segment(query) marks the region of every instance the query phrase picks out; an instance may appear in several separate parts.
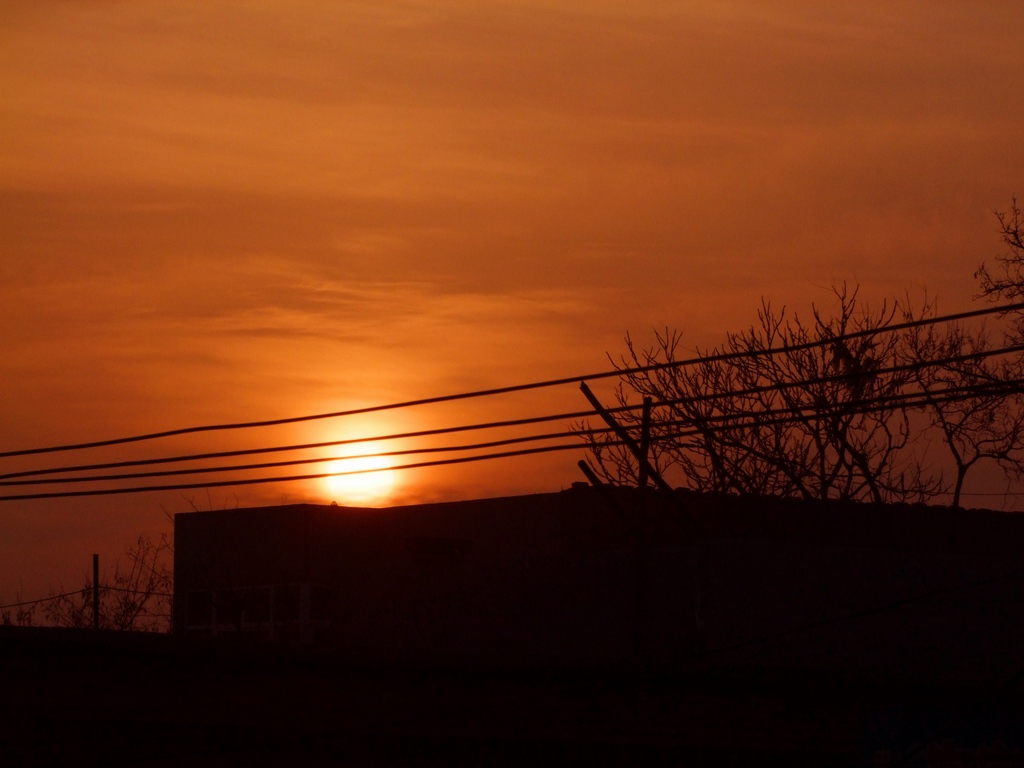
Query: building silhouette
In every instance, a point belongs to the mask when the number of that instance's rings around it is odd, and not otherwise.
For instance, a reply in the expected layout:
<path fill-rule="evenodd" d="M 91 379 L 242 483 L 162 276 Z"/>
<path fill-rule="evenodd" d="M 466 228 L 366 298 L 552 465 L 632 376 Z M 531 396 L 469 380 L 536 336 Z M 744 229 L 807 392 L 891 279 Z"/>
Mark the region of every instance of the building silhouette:
<path fill-rule="evenodd" d="M 611 497 L 587 486 L 555 493 L 375 509 L 304 505 L 182 513 L 175 520 L 175 632 L 183 635 L 228 637 L 326 648 L 348 660 L 471 668 L 686 671 L 701 666 L 822 671 L 854 680 L 980 681 L 1020 663 L 1024 637 L 1024 515 L 915 505 L 885 505 L 678 493 L 674 499 L 619 488 Z"/>
<path fill-rule="evenodd" d="M 1024 766 L 1024 564 L 1024 516 L 1000 512 L 678 493 L 672 497 L 578 487 L 557 493 L 376 509 L 300 505 L 178 514 L 176 518 L 174 634 L 0 626 L 0 743 L 9 764 L 260 765 L 755 765 L 816 766 L 977 765 Z"/>

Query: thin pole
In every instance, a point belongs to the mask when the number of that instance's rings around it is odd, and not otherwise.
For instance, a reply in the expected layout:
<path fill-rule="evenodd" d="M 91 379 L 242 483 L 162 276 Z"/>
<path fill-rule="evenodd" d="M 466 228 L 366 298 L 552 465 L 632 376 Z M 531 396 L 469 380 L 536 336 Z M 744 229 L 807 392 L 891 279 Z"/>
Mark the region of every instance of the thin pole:
<path fill-rule="evenodd" d="M 638 463 L 638 486 L 641 490 L 641 499 L 645 498 L 649 477 L 648 469 L 649 463 L 650 431 L 652 397 L 646 395 L 643 400 L 640 449 L 641 455 L 641 459 Z"/>
<path fill-rule="evenodd" d="M 585 382 L 580 382 L 581 391 L 602 418 L 636 458 L 642 471 L 646 472 L 647 476 L 653 479 L 658 488 L 670 495 L 673 495 L 673 490 L 658 472 L 653 468 L 637 443 L 629 434 L 611 415 L 596 397 Z"/>
<path fill-rule="evenodd" d="M 681 504 L 679 499 L 657 469 L 652 466 L 646 453 L 600 402 L 585 382 L 580 382 L 580 389 L 598 413 L 638 461 L 639 475 L 645 475 L 653 480 L 656 486 L 665 493 L 669 500 L 686 518 L 692 526 L 696 559 L 696 578 L 693 644 L 693 652 L 698 656 L 703 656 L 705 641 L 705 628 L 703 616 L 703 609 L 709 576 L 709 569 L 705 543 L 706 533 L 704 525 Z M 644 539 L 639 525 L 642 521 L 637 521 L 639 534 L 638 541 L 642 547 Z"/>
<path fill-rule="evenodd" d="M 93 576 L 92 580 L 93 592 L 93 630 L 99 630 L 99 555 L 94 553 L 93 556 Z"/>
<path fill-rule="evenodd" d="M 648 630 L 649 556 L 647 500 L 650 462 L 650 436 L 652 399 L 648 396 L 643 398 L 640 444 L 641 455 L 638 464 L 638 498 L 635 521 L 638 534 L 635 539 L 634 561 L 635 621 L 634 640 L 638 657 L 642 661 L 646 660 L 645 646 Z"/>

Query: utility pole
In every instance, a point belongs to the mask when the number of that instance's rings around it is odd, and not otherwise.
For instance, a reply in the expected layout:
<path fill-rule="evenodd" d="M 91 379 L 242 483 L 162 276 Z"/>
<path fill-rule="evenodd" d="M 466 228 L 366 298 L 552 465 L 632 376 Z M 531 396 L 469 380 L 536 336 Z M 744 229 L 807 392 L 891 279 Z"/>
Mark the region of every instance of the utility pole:
<path fill-rule="evenodd" d="M 708 565 L 704 526 L 683 507 L 671 487 L 651 464 L 648 455 L 650 436 L 650 399 L 645 397 L 641 430 L 641 444 L 637 443 L 600 402 L 583 380 L 579 386 L 584 395 L 626 448 L 634 455 L 638 464 L 638 476 L 643 479 L 640 491 L 643 500 L 649 478 L 690 523 L 696 557 L 696 579 L 694 601 L 693 629 L 694 653 L 698 656 L 703 656 L 705 629 L 703 611 L 708 579 Z M 646 565 L 646 520 L 641 520 L 639 515 L 635 515 L 632 522 L 637 535 L 637 562 Z M 639 599 L 644 589 L 641 580 L 647 569 L 641 565 L 638 569 L 637 594 Z M 638 602 L 638 616 L 642 614 L 642 604 Z M 594 477 L 592 472 L 584 471 L 588 478 Z M 580 461 L 581 470 L 586 462 Z"/>
<path fill-rule="evenodd" d="M 643 505 L 646 497 L 646 491 L 649 479 L 647 468 L 649 464 L 650 432 L 650 425 L 652 398 L 649 396 L 644 396 L 643 403 L 641 429 L 640 451 L 644 460 L 639 462 L 638 475 L 638 486 L 641 490 L 641 505 Z"/>
<path fill-rule="evenodd" d="M 92 579 L 93 595 L 93 629 L 98 631 L 100 612 L 99 607 L 100 603 L 99 596 L 99 554 L 93 553 L 93 575 Z"/>

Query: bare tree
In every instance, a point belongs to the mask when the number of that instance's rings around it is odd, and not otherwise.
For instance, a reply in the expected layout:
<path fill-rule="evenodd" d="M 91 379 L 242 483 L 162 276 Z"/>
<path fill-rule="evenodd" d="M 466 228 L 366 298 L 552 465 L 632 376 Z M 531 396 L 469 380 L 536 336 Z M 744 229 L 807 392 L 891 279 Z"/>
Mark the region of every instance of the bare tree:
<path fill-rule="evenodd" d="M 997 264 L 994 273 L 983 263 L 974 274 L 979 281 L 983 296 L 992 300 L 1019 300 L 1024 297 L 1024 214 L 1019 207 L 1017 199 L 1013 196 L 1009 212 L 996 212 L 1000 227 L 1001 238 L 1009 250 L 996 259 Z"/>
<path fill-rule="evenodd" d="M 616 398 L 624 407 L 634 392 L 654 399 L 651 430 L 656 463 L 681 469 L 685 485 L 693 489 L 815 498 L 844 498 L 876 501 L 919 500 L 938 492 L 938 480 L 927 475 L 910 442 L 911 428 L 907 410 L 899 403 L 909 375 L 898 371 L 878 372 L 893 367 L 899 359 L 900 336 L 883 332 L 901 309 L 895 304 L 873 311 L 858 304 L 857 292 L 844 285 L 833 289 L 838 313 L 827 317 L 815 308 L 810 324 L 763 301 L 756 323 L 743 332 L 730 334 L 722 347 L 696 353 L 703 360 L 688 366 L 666 365 L 679 362 L 680 335 L 668 331 L 657 335 L 655 347 L 639 350 L 627 336 L 627 353 L 616 364 L 623 372 Z M 598 470 L 609 480 L 620 482 L 636 473 L 631 457 L 605 435 L 591 433 L 588 438 Z M 636 428 L 640 416 L 634 411 L 622 411 L 624 424 Z"/>
<path fill-rule="evenodd" d="M 926 300 L 916 310 L 909 299 L 873 311 L 858 305 L 857 290 L 835 287 L 836 312 L 828 318 L 815 308 L 810 324 L 763 301 L 754 326 L 729 336 L 720 348 L 693 352 L 698 361 L 680 366 L 681 336 L 666 329 L 651 348 L 641 349 L 626 337 L 627 354 L 612 362 L 622 373 L 616 396 L 623 425 L 636 430 L 641 417 L 628 407 L 638 394 L 654 399 L 651 428 L 653 460 L 658 467 L 680 469 L 685 486 L 698 490 L 820 498 L 843 498 L 879 501 L 924 501 L 947 492 L 958 507 L 969 472 L 981 462 L 996 462 L 1010 479 L 1024 479 L 1024 355 L 1016 348 L 1024 344 L 1024 313 L 1014 311 L 997 350 L 984 327 L 926 325 L 890 332 L 894 320 L 913 321 L 935 316 L 934 305 Z M 1024 300 L 1024 215 L 1014 197 L 1009 213 L 997 213 L 1001 238 L 1008 249 L 991 271 L 983 264 L 976 273 L 984 298 Z M 592 450 L 594 469 L 612 483 L 631 483 L 638 475 L 633 456 L 608 434 L 577 424 Z M 953 468 L 951 483 L 926 462 L 928 447 L 936 434 L 947 449 Z"/>
<path fill-rule="evenodd" d="M 970 471 L 981 462 L 992 461 L 1000 466 L 1009 478 L 1024 478 L 1024 395 L 1020 392 L 1024 379 L 1024 359 L 1018 350 L 998 355 L 989 354 L 995 349 L 984 326 L 972 331 L 957 323 L 938 328 L 932 325 L 913 328 L 905 333 L 905 347 L 915 383 L 923 395 L 923 409 L 931 428 L 940 433 L 953 465 L 952 506 L 960 506 L 965 479 Z"/>
<path fill-rule="evenodd" d="M 3 606 L 0 610 L 0 625 L 9 626 L 32 626 L 35 620 L 35 614 L 40 602 L 36 600 L 25 601 L 20 589 L 15 594 L 15 599 L 13 604 Z"/>
<path fill-rule="evenodd" d="M 170 625 L 173 576 L 169 560 L 173 547 L 165 534 L 156 542 L 144 535 L 140 535 L 133 546 L 127 550 L 125 560 L 118 560 L 111 582 L 99 586 L 100 608 L 99 626 L 108 629 L 144 631 L 169 631 Z M 87 579 L 81 590 L 68 593 L 62 588 L 50 594 L 52 598 L 44 605 L 43 612 L 48 622 L 56 626 L 73 627 L 91 627 L 93 623 L 93 587 L 91 579 Z"/>

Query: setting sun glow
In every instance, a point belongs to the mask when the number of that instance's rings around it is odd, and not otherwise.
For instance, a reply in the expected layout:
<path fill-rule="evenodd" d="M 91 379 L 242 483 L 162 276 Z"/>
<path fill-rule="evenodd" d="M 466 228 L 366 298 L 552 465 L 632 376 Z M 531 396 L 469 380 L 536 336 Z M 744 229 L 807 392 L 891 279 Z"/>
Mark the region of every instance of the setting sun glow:
<path fill-rule="evenodd" d="M 355 505 L 378 505 L 384 503 L 389 499 L 395 484 L 395 472 L 388 457 L 366 455 L 382 449 L 374 444 L 367 444 L 360 447 L 358 455 L 333 461 L 326 465 L 327 471 L 339 473 L 325 479 L 327 489 L 333 500 L 340 504 Z"/>

